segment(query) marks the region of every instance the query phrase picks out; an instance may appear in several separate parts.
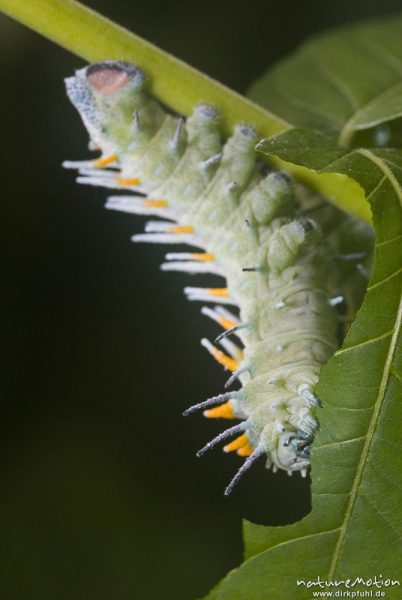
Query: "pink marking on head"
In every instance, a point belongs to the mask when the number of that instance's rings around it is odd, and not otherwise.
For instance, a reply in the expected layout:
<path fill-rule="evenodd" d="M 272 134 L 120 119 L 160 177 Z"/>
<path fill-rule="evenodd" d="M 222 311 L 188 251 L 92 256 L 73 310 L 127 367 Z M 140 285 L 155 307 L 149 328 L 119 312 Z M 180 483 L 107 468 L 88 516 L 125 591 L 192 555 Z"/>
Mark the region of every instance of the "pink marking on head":
<path fill-rule="evenodd" d="M 92 65 L 87 70 L 87 79 L 90 85 L 99 93 L 105 95 L 114 93 L 125 87 L 133 78 L 136 72 L 136 69 L 130 65 L 116 61 L 111 61 Z"/>

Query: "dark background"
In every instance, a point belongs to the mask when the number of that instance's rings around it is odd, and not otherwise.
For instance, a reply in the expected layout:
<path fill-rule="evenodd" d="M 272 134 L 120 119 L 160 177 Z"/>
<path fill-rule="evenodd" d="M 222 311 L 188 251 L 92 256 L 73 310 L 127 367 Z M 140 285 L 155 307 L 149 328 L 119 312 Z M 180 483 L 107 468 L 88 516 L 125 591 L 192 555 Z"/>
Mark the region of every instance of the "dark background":
<path fill-rule="evenodd" d="M 106 191 L 76 186 L 72 172 L 61 170 L 61 160 L 85 157 L 86 134 L 64 95 L 62 78 L 83 64 L 80 60 L 1 15 L 0 28 L 2 190 L 2 270 L 3 342 L 0 453 L 0 598 L 7 600 L 104 600 L 191 600 L 201 596 L 241 559 L 241 516 L 260 523 L 283 524 L 299 518 L 309 511 L 309 486 L 298 477 L 268 473 L 260 463 L 243 481 L 230 499 L 223 499 L 223 490 L 240 462 L 217 451 L 199 461 L 193 453 L 221 428 L 221 424 L 205 422 L 201 417 L 181 418 L 183 408 L 221 391 L 226 377 L 199 345 L 199 338 L 216 336 L 216 328 L 199 314 L 200 305 L 186 303 L 182 289 L 189 278 L 158 271 L 165 248 L 132 245 L 129 236 L 142 230 L 143 220 L 103 210 Z M 308 35 L 324 28 L 398 10 L 400 0 L 241 2 L 182 1 L 133 3 L 129 0 L 95 0 L 86 3 L 241 92 L 264 70 L 299 44 Z"/>

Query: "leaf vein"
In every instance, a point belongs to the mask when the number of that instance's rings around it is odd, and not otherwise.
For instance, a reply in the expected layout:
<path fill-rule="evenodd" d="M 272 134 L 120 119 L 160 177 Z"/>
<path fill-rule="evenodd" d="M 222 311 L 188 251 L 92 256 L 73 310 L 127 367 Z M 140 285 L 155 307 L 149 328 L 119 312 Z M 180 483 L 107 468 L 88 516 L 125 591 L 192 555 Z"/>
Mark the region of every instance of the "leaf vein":
<path fill-rule="evenodd" d="M 366 197 L 367 202 L 379 189 L 387 179 L 386 175 L 383 175 L 383 176 L 376 186 L 374 187 Z"/>
<path fill-rule="evenodd" d="M 310 534 L 303 535 L 299 537 L 286 540 L 273 545 L 258 554 L 254 555 L 247 560 L 242 564 L 242 567 L 247 563 L 257 559 L 263 554 L 267 553 L 277 548 L 299 541 L 316 537 L 321 535 L 328 534 L 335 532 L 340 530 L 340 527 L 336 527 L 336 528 L 328 530 L 321 531 Z"/>
<path fill-rule="evenodd" d="M 347 102 L 353 111 L 357 111 L 359 107 L 358 103 L 356 99 L 353 95 L 350 89 L 347 85 L 338 78 L 335 74 L 328 70 L 328 66 L 323 63 L 322 59 L 322 55 L 316 55 L 314 49 L 311 53 L 311 57 L 313 65 L 325 80 L 336 89 L 339 93 Z"/>
<path fill-rule="evenodd" d="M 371 291 L 376 288 L 382 285 L 393 278 L 399 275 L 402 271 L 402 267 L 390 275 L 382 280 L 372 285 L 367 288 L 367 292 Z"/>
<path fill-rule="evenodd" d="M 392 369 L 391 372 L 400 383 L 402 383 L 402 375 L 400 375 L 396 369 Z"/>
<path fill-rule="evenodd" d="M 364 50 L 366 52 L 383 64 L 388 67 L 392 69 L 397 75 L 402 76 L 402 62 L 392 53 L 382 46 L 370 39 L 370 43 L 368 44 L 365 39 L 360 37 L 357 41 Z"/>
<path fill-rule="evenodd" d="M 320 450 L 320 449 L 343 445 L 345 444 L 352 443 L 356 441 L 361 441 L 359 440 L 365 439 L 365 436 L 360 436 L 358 437 L 349 439 L 349 440 L 340 441 L 336 442 L 333 442 L 314 447 L 314 451 Z"/>
<path fill-rule="evenodd" d="M 382 159 L 377 156 L 371 151 L 364 148 L 362 148 L 356 151 L 370 160 L 386 175 L 394 189 L 395 193 L 399 200 L 402 209 L 402 190 L 395 176 L 389 167 L 385 163 Z"/>
<path fill-rule="evenodd" d="M 353 155 L 354 150 L 352 150 L 341 156 L 335 160 L 327 164 L 324 168 L 319 171 L 321 172 L 325 172 L 327 171 L 339 162 L 344 160 L 348 158 Z"/>
<path fill-rule="evenodd" d="M 350 495 L 350 492 L 334 492 L 332 493 L 328 492 L 324 493 L 323 492 L 319 493 L 313 493 L 314 498 L 315 497 L 328 496 L 346 496 Z"/>
<path fill-rule="evenodd" d="M 364 114 L 368 110 L 370 110 L 371 106 L 379 102 L 379 99 L 384 96 L 386 96 L 395 88 L 400 87 L 400 80 L 393 85 L 388 88 L 381 93 L 376 96 L 368 102 L 359 108 L 345 124 L 342 129 L 339 136 L 339 143 L 347 145 L 349 143 L 354 131 L 360 127 L 356 127 L 355 128 L 356 123 Z M 377 119 L 368 123 L 368 127 L 373 126 L 379 123 L 386 121 L 388 119 Z M 359 128 L 362 129 L 366 129 L 367 125 Z M 397 116 L 400 116 L 398 112 Z"/>
<path fill-rule="evenodd" d="M 342 121 L 331 114 L 327 112 L 322 110 L 318 110 L 317 107 L 310 104 L 296 97 L 291 94 L 286 90 L 276 85 L 274 89 L 279 98 L 283 97 L 283 100 L 288 101 L 292 105 L 296 107 L 301 108 L 312 115 L 316 115 L 322 118 L 331 123 L 332 122 L 337 129 L 341 127 Z"/>
<path fill-rule="evenodd" d="M 401 540 L 401 537 L 400 532 L 397 531 L 393 525 L 387 518 L 384 513 L 383 511 L 382 513 L 371 499 L 367 493 L 363 492 L 362 491 L 362 496 L 365 498 L 368 503 L 385 523 L 387 527 L 391 529 L 391 530 L 396 536 L 396 540 L 394 540 L 394 544 Z"/>
<path fill-rule="evenodd" d="M 380 247 L 393 243 L 401 239 L 402 239 L 402 234 L 399 235 L 395 237 L 376 244 L 377 249 L 379 247 Z"/>
<path fill-rule="evenodd" d="M 365 346 L 369 344 L 374 343 L 380 340 L 388 337 L 391 336 L 394 330 L 390 330 L 390 331 L 370 339 L 364 341 L 360 343 L 344 348 L 341 349 L 336 352 L 334 356 L 338 356 L 345 353 L 355 349 L 358 348 Z"/>
<path fill-rule="evenodd" d="M 379 417 L 379 414 L 383 404 L 394 358 L 396 352 L 399 334 L 402 324 L 402 298 L 401 298 L 396 317 L 394 331 L 390 344 L 388 353 L 384 368 L 383 376 L 379 387 L 379 391 L 367 433 L 367 437 L 357 469 L 356 476 L 351 491 L 349 503 L 345 515 L 344 520 L 341 526 L 340 533 L 334 552 L 333 559 L 329 570 L 328 577 L 332 580 L 346 539 L 348 525 L 353 512 L 359 490 L 361 485 L 364 472 L 368 458 L 370 448 Z"/>
<path fill-rule="evenodd" d="M 384 161 L 387 165 L 391 165 L 396 169 L 397 169 L 402 172 L 402 166 L 398 164 L 391 160 L 388 157 L 383 159 Z"/>

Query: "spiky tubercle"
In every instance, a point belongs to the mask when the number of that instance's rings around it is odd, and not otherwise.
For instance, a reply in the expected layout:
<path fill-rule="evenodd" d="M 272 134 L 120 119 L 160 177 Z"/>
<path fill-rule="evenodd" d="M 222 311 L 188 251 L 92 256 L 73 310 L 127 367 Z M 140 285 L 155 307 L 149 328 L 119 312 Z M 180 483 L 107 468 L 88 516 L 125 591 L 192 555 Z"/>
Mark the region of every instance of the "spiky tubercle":
<path fill-rule="evenodd" d="M 166 220 L 149 222 L 143 234 L 135 236 L 134 240 L 155 243 L 184 243 L 204 251 L 169 254 L 163 268 L 191 273 L 208 272 L 224 276 L 227 284 L 221 288 L 187 288 L 188 298 L 215 303 L 216 308 L 205 307 L 203 312 L 240 339 L 243 349 L 221 335 L 219 340 L 227 354 L 205 339 L 202 345 L 241 382 L 240 390 L 222 395 L 223 408 L 206 410 L 205 416 L 241 419 L 241 424 L 230 432 L 242 431 L 241 440 L 224 447 L 246 457 L 247 467 L 264 452 L 267 456 L 266 464 L 289 472 L 300 471 L 304 476 L 309 463 L 309 449 L 318 425 L 314 412 L 319 402 L 313 392 L 321 367 L 337 348 L 338 315 L 330 302 L 329 257 L 318 223 L 313 219 L 293 216 L 301 207 L 297 188 L 286 174 L 267 171 L 258 161 L 254 149 L 259 135 L 246 124 L 239 124 L 230 138 L 223 144 L 219 129 L 219 114 L 209 106 L 199 105 L 185 122 L 166 112 L 144 92 L 145 78 L 140 69 L 118 61 L 107 61 L 81 70 L 66 81 L 68 94 L 80 113 L 94 145 L 102 151 L 101 159 L 65 164 L 80 169 L 80 182 L 133 191 L 134 195 L 114 196 L 108 200 L 107 208 L 135 214 L 151 214 Z M 226 311 L 224 304 L 238 307 L 239 316 Z M 220 397 L 199 405 L 203 407 L 219 404 Z"/>

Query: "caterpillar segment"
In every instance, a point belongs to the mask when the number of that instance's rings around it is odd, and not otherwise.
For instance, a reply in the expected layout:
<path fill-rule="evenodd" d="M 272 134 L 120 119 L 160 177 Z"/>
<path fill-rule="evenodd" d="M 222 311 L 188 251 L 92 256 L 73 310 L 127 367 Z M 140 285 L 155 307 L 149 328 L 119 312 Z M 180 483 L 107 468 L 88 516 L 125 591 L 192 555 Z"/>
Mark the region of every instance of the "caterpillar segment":
<path fill-rule="evenodd" d="M 107 61 L 85 67 L 66 80 L 67 93 L 80 114 L 89 134 L 92 146 L 101 149 L 101 157 L 95 160 L 64 163 L 66 167 L 79 169 L 78 182 L 131 191 L 130 195 L 112 195 L 105 204 L 108 209 L 155 217 L 146 224 L 144 233 L 133 236 L 133 242 L 174 244 L 181 243 L 192 248 L 181 252 L 168 252 L 161 269 L 182 271 L 192 274 L 209 272 L 225 277 L 221 287 L 207 288 L 193 286 L 184 288 L 188 299 L 205 303 L 201 311 L 221 328 L 215 344 L 204 338 L 201 343 L 217 362 L 232 374 L 226 385 L 227 392 L 190 407 L 185 416 L 202 409 L 206 417 L 241 421 L 209 442 L 198 452 L 199 456 L 225 441 L 224 452 L 235 452 L 245 460 L 224 493 L 229 494 L 242 475 L 264 454 L 267 467 L 307 475 L 311 445 L 318 427 L 316 411 L 321 405 L 314 391 L 321 367 L 338 348 L 337 332 L 339 317 L 330 300 L 333 294 L 329 280 L 331 264 L 319 224 L 311 217 L 302 216 L 299 189 L 287 174 L 268 170 L 259 161 L 254 150 L 259 135 L 246 124 L 237 124 L 231 137 L 223 142 L 220 131 L 220 116 L 214 108 L 200 103 L 186 120 L 168 113 L 146 93 L 146 79 L 140 68 L 119 61 Z M 236 382 L 240 385 L 238 390 L 230 389 Z"/>

